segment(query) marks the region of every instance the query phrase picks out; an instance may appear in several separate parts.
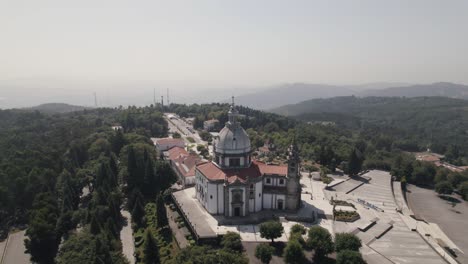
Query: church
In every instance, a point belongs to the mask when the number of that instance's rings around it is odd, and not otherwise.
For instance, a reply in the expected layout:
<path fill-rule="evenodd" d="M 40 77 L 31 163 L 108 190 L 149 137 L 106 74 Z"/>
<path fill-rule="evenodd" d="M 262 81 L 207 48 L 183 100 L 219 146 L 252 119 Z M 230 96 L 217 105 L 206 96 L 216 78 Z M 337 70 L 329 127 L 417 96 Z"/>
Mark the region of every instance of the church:
<path fill-rule="evenodd" d="M 294 211 L 300 209 L 301 193 L 298 150 L 294 143 L 288 148 L 288 160 L 287 165 L 271 165 L 252 159 L 251 155 L 252 151 L 249 137 L 238 121 L 239 114 L 233 102 L 228 114 L 229 119 L 213 143 L 213 161 L 197 164 L 195 171 L 195 178 L 196 198 L 210 214 L 231 217 L 247 216 L 252 213 L 259 212 L 263 210 L 275 210 Z"/>

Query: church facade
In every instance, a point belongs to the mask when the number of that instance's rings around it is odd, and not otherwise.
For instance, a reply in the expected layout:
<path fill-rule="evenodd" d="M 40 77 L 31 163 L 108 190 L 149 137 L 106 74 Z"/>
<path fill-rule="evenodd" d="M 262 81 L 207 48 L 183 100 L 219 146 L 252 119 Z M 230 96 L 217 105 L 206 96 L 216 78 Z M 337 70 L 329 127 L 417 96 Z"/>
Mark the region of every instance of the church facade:
<path fill-rule="evenodd" d="M 233 102 L 228 114 L 229 120 L 220 132 L 218 137 L 213 144 L 213 161 L 198 164 L 195 171 L 195 178 L 196 198 L 210 214 L 232 217 L 248 216 L 249 214 L 265 210 L 277 210 L 294 211 L 300 208 L 301 194 L 298 151 L 294 143 L 288 148 L 288 162 L 285 166 L 269 165 L 251 158 L 252 151 L 249 137 L 237 120 L 238 114 Z"/>

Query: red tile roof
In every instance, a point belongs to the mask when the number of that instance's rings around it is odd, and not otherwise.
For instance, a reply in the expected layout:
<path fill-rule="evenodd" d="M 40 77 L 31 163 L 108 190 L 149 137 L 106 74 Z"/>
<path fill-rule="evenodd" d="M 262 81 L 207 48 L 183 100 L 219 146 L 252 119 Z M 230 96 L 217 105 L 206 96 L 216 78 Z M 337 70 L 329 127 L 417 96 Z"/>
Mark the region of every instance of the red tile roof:
<path fill-rule="evenodd" d="M 174 160 L 175 159 L 181 155 L 188 155 L 188 153 L 184 148 L 175 146 L 177 147 L 175 147 L 172 148 L 167 151 L 168 153 L 168 157 L 170 160 Z"/>
<path fill-rule="evenodd" d="M 210 180 L 223 180 L 226 178 L 229 183 L 232 183 L 237 180 L 244 182 L 249 178 L 254 178 L 259 177 L 265 175 L 270 175 L 287 176 L 287 166 L 268 165 L 259 161 L 254 160 L 250 167 L 246 168 L 236 169 L 222 169 L 217 166 L 212 162 L 208 162 L 197 165 L 197 169 Z"/>
<path fill-rule="evenodd" d="M 180 138 L 160 138 L 155 141 L 157 145 L 158 144 L 171 145 L 184 144 L 184 140 Z"/>
<path fill-rule="evenodd" d="M 199 156 L 195 154 L 192 154 L 188 155 L 181 155 L 175 159 L 173 161 L 177 167 L 180 173 L 185 177 L 190 177 L 195 176 L 195 172 L 196 166 L 201 160 Z"/>

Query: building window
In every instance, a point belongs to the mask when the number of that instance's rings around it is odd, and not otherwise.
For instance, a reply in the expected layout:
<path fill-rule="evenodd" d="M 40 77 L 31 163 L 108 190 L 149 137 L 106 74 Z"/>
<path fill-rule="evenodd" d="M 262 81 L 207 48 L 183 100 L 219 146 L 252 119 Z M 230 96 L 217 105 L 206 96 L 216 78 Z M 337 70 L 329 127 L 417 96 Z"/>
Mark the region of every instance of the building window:
<path fill-rule="evenodd" d="M 261 193 L 259 193 L 259 197 L 261 197 Z"/>
<path fill-rule="evenodd" d="M 240 165 L 240 158 L 230 158 L 229 162 L 229 166 L 232 167 L 239 167 Z"/>
<path fill-rule="evenodd" d="M 283 185 L 284 183 L 284 179 L 280 179 L 280 184 Z"/>
<path fill-rule="evenodd" d="M 270 178 L 266 178 L 266 182 L 267 184 L 271 184 L 271 179 Z"/>
<path fill-rule="evenodd" d="M 213 199 L 213 197 L 214 196 L 210 195 L 210 199 Z"/>

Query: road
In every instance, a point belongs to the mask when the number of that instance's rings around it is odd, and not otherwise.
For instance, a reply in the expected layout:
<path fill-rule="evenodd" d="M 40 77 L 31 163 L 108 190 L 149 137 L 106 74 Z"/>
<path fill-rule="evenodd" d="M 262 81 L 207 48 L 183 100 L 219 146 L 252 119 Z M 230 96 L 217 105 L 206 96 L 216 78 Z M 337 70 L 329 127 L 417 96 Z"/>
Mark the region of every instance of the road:
<path fill-rule="evenodd" d="M 10 233 L 8 240 L 2 243 L 6 243 L 4 252 L 1 260 L 1 264 L 26 264 L 31 263 L 29 254 L 25 254 L 24 238 L 25 240 L 25 230 L 13 233 Z"/>

